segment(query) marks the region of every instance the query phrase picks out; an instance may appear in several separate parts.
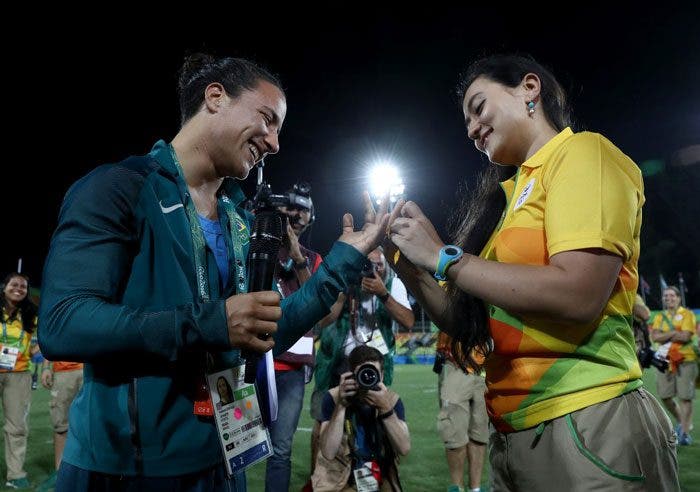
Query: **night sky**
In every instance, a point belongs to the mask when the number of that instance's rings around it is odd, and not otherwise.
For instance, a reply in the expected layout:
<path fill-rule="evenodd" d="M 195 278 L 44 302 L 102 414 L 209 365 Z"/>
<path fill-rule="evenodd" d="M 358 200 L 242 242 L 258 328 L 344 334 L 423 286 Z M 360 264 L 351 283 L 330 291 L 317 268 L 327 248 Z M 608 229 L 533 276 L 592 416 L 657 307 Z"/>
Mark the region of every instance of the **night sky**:
<path fill-rule="evenodd" d="M 477 170 L 489 165 L 467 139 L 462 115 L 453 94 L 458 74 L 468 61 L 485 54 L 516 51 L 530 54 L 552 69 L 569 93 L 578 129 L 604 133 L 638 164 L 655 158 L 667 162 L 665 173 L 676 173 L 670 164 L 679 148 L 700 144 L 700 9 L 693 7 L 673 10 L 629 8 L 612 11 L 574 3 L 571 14 L 547 17 L 538 3 L 495 10 L 469 9 L 406 13 L 403 9 L 344 7 L 300 12 L 278 11 L 269 4 L 241 14 L 235 4 L 182 13 L 172 18 L 137 21 L 121 12 L 101 12 L 93 22 L 62 22 L 26 30 L 4 59 L 11 88 L 4 103 L 16 119 L 5 145 L 21 147 L 3 166 L 6 220 L 1 272 L 15 271 L 19 256 L 35 287 L 40 283 L 41 271 L 63 195 L 71 183 L 97 165 L 148 152 L 157 139 L 171 140 L 178 128 L 176 73 L 187 50 L 255 59 L 280 75 L 287 94 L 288 112 L 280 140 L 281 152 L 266 159 L 266 176 L 276 192 L 282 192 L 298 179 L 310 181 L 318 218 L 310 236 L 312 248 L 325 253 L 340 232 L 340 217 L 348 210 L 361 222 L 360 192 L 367 186 L 366 171 L 371 157 L 390 156 L 400 165 L 408 197 L 418 202 L 443 233 L 449 211 L 456 206 L 457 183 L 472 180 Z M 647 278 L 672 277 L 682 268 L 690 285 L 697 285 L 691 296 L 700 301 L 700 230 L 697 191 L 700 187 L 700 165 L 684 167 L 674 189 L 650 181 L 672 178 L 648 177 L 644 227 L 654 232 L 643 246 L 642 272 Z M 673 265 L 645 255 L 647 246 L 657 245 L 659 238 L 671 238 Z M 41 48 L 30 52 L 22 47 L 32 35 L 41 40 Z M 125 17 L 118 29 L 104 27 L 111 16 Z M 251 194 L 255 180 L 253 172 L 243 188 Z"/>

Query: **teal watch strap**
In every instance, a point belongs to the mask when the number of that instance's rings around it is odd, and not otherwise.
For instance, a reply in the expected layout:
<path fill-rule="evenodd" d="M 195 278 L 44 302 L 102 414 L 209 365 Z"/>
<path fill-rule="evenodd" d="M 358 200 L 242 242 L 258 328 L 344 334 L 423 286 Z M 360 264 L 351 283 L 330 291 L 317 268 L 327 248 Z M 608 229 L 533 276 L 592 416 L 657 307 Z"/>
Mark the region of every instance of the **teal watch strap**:
<path fill-rule="evenodd" d="M 440 250 L 438 259 L 434 275 L 435 279 L 442 281 L 446 280 L 446 272 L 450 266 L 458 261 L 463 256 L 463 252 L 460 247 L 452 245 L 445 245 Z"/>

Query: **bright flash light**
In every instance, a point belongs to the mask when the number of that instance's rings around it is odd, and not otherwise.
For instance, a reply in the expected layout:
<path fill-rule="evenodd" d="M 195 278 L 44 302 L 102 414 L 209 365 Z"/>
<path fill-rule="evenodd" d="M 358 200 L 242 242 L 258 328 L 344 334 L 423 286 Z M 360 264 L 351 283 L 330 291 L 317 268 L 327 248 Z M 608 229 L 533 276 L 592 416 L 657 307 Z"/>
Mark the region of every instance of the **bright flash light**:
<path fill-rule="evenodd" d="M 390 162 L 384 161 L 376 164 L 369 173 L 369 185 L 371 195 L 377 200 L 389 193 L 392 202 L 397 200 L 403 194 L 405 186 L 399 174 L 398 169 L 395 165 Z"/>

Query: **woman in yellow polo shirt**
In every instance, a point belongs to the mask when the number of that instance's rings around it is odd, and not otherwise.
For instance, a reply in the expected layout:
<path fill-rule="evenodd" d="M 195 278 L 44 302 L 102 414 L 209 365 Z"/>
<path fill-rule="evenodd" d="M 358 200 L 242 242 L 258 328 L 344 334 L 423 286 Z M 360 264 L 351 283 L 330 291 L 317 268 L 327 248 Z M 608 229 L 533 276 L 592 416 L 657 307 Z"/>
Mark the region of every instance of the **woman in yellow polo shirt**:
<path fill-rule="evenodd" d="M 653 318 L 651 339 L 661 345 L 659 352 L 665 353 L 670 363 L 669 369 L 664 373 L 657 373 L 657 393 L 666 407 L 676 419 L 677 423 L 676 430 L 680 445 L 689 445 L 693 442 L 689 432 L 693 419 L 693 400 L 695 396 L 695 381 L 698 375 L 697 356 L 692 345 L 696 322 L 694 313 L 690 310 L 681 305 L 681 293 L 677 286 L 669 286 L 663 290 L 663 299 L 664 309 Z M 677 406 L 674 397 L 678 397 L 679 403 Z"/>
<path fill-rule="evenodd" d="M 37 306 L 28 298 L 28 277 L 19 273 L 11 273 L 4 280 L 2 286 L 2 333 L 0 355 L 0 393 L 5 421 L 4 429 L 5 449 L 5 458 L 7 469 L 7 478 L 6 487 L 17 488 L 28 488 L 29 484 L 24 468 L 28 431 L 27 419 L 31 400 L 31 375 L 28 369 L 31 356 L 38 351 L 38 345 L 30 343 L 36 328 Z"/>
<path fill-rule="evenodd" d="M 512 167 L 516 175 L 498 185 L 495 168 L 487 172 L 478 189 L 470 195 L 457 218 L 453 244 L 446 246 L 415 202 L 398 203 L 391 218 L 390 239 L 401 251 L 396 267 L 401 278 L 440 328 L 452 336 L 464 355 L 477 348 L 486 354 L 487 409 L 495 430 L 490 435 L 491 482 L 493 490 L 546 490 L 554 484 L 561 490 L 616 490 L 626 487 L 636 490 L 678 490 L 675 433 L 660 404 L 643 387 L 631 326 L 633 304 L 638 281 L 639 239 L 644 198 L 641 174 L 636 164 L 601 134 L 571 131 L 564 90 L 549 71 L 528 57 L 502 55 L 479 60 L 467 69 L 458 87 L 469 140 L 495 164 Z M 450 289 L 446 294 L 435 279 L 448 279 Z M 468 355 L 462 363 L 477 365 Z M 398 258 L 391 250 L 386 257 Z"/>

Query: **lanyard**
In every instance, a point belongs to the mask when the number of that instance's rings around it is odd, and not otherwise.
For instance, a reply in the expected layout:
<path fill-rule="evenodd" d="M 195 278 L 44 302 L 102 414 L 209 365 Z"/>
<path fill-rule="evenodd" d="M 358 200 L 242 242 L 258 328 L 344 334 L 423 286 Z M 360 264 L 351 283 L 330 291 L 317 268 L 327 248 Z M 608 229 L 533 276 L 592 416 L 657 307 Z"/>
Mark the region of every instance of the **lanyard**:
<path fill-rule="evenodd" d="M 194 205 L 187 192 L 184 204 L 190 227 L 194 250 L 195 269 L 199 296 L 204 301 L 210 301 L 206 255 L 206 243 Z M 246 273 L 246 267 L 243 261 L 243 241 L 241 235 L 245 227 L 245 223 L 238 214 L 233 203 L 227 195 L 222 195 L 221 202 L 228 219 L 231 241 L 234 252 L 235 274 L 237 293 L 243 293 L 247 292 Z M 172 145 L 169 143 L 168 147 L 181 179 L 186 183 L 183 171 Z"/>
<path fill-rule="evenodd" d="M 670 329 L 670 331 L 676 331 L 676 329 L 675 327 L 668 317 L 667 318 L 666 312 L 662 311 L 662 316 L 664 320 L 668 325 Z"/>
<path fill-rule="evenodd" d="M 7 325 L 5 321 L 2 322 L 3 334 L 3 343 L 7 345 Z M 21 348 L 22 342 L 23 337 L 24 339 L 24 334 L 25 332 L 23 327 L 20 333 L 18 341 L 16 343 L 17 347 Z"/>

